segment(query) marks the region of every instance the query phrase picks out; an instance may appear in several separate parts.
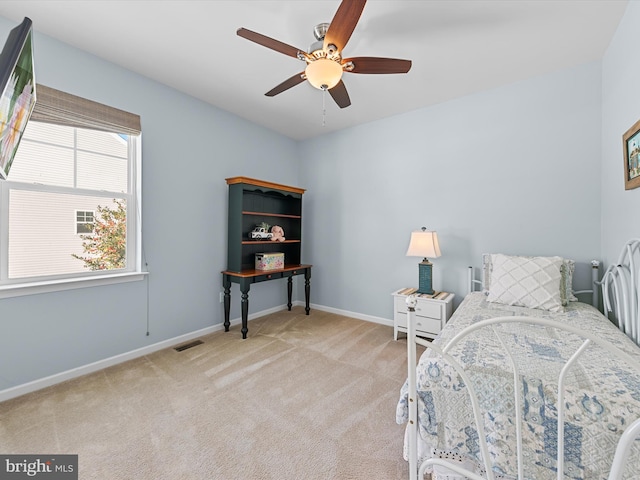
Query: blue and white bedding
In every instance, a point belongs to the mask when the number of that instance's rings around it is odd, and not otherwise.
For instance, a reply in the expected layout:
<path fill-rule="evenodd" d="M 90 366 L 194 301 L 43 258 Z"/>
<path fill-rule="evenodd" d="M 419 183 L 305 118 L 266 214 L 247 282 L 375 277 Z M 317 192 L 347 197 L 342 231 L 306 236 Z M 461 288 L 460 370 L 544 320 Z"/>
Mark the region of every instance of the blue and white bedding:
<path fill-rule="evenodd" d="M 626 427 L 640 416 L 640 375 L 596 351 L 572 369 L 565 397 L 565 478 L 584 479 L 606 478 L 619 437 Z M 418 462 L 433 456 L 455 458 L 478 472 L 481 459 L 477 433 L 466 391 L 459 375 L 439 356 L 427 348 L 417 366 L 418 414 Z M 569 354 L 566 350 L 567 338 L 559 339 L 542 326 L 514 332 L 511 336 L 529 369 L 521 379 L 523 390 L 523 439 L 526 445 L 536 445 L 525 449 L 525 477 L 539 480 L 556 477 L 557 416 L 555 407 L 557 392 L 557 373 Z M 492 335 L 481 330 L 477 335 L 461 342 L 450 353 L 461 364 L 470 366 L 473 380 L 481 405 L 489 411 L 484 417 L 485 431 L 495 473 L 506 478 L 514 478 L 517 471 L 513 393 L 504 394 L 513 390 L 513 378 L 504 349 Z M 582 328 L 606 340 L 640 361 L 640 349 L 591 305 L 571 301 L 561 313 L 490 303 L 482 292 L 474 292 L 466 297 L 434 343 L 442 346 L 467 326 L 485 319 L 507 316 L 525 316 L 551 319 Z M 406 382 L 397 405 L 396 420 L 400 425 L 408 420 Z M 636 440 L 630 461 L 632 471 L 640 475 L 640 443 Z M 408 446 L 405 439 L 405 459 Z"/>

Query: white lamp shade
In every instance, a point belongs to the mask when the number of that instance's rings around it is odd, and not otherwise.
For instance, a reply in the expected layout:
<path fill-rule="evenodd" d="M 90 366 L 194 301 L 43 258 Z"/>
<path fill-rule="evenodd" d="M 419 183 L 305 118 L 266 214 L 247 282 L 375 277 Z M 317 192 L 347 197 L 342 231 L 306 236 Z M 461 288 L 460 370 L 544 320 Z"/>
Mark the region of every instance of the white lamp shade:
<path fill-rule="evenodd" d="M 429 258 L 436 258 L 442 255 L 441 254 L 437 233 L 438 232 L 422 230 L 423 231 L 416 231 L 412 232 L 409 246 L 407 251 L 406 256 L 411 256 Z"/>
<path fill-rule="evenodd" d="M 328 89 L 333 88 L 341 79 L 343 71 L 342 67 L 338 62 L 324 58 L 320 58 L 320 59 L 310 62 L 305 69 L 305 74 L 309 82 L 316 88 L 322 89 L 324 85 Z"/>

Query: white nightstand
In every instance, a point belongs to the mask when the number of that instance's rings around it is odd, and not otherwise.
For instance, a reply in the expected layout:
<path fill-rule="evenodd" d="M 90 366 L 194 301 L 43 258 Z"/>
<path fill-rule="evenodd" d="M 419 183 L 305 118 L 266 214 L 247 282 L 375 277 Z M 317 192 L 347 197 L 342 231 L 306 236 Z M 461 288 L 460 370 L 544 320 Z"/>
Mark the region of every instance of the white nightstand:
<path fill-rule="evenodd" d="M 426 295 L 416 294 L 417 300 L 417 305 L 415 310 L 416 322 L 416 335 L 434 339 L 444 326 L 451 316 L 453 312 L 453 302 L 454 294 L 441 291 L 440 295 L 436 295 L 432 298 Z M 407 311 L 406 298 L 410 293 L 407 288 L 404 288 L 392 293 L 394 300 L 394 340 L 398 339 L 398 332 L 407 332 Z"/>

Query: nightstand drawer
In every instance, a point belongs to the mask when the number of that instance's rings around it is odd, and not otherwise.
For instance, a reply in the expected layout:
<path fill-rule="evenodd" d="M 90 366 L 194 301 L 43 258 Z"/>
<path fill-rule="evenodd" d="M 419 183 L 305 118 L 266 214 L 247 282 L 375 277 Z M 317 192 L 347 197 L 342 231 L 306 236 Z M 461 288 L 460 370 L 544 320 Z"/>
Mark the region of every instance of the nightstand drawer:
<path fill-rule="evenodd" d="M 434 303 L 422 301 L 418 300 L 416 308 L 415 307 L 416 316 L 422 317 L 426 317 L 440 321 L 441 318 L 443 318 L 442 312 L 442 308 L 441 304 Z M 406 304 L 405 306 L 405 312 L 406 310 Z"/>
<path fill-rule="evenodd" d="M 423 332 L 432 334 L 436 334 L 440 332 L 442 324 L 440 319 L 434 319 L 426 317 L 415 315 L 416 329 L 419 332 Z M 396 312 L 397 318 L 398 327 L 406 329 L 408 328 L 407 323 L 407 314 L 402 312 Z"/>
<path fill-rule="evenodd" d="M 418 299 L 415 311 L 417 316 L 426 317 L 439 320 L 443 318 L 443 314 L 442 311 L 443 307 L 441 303 L 436 303 L 423 299 Z M 407 309 L 406 301 L 406 297 L 396 297 L 394 301 L 395 311 L 399 313 L 406 313 Z"/>

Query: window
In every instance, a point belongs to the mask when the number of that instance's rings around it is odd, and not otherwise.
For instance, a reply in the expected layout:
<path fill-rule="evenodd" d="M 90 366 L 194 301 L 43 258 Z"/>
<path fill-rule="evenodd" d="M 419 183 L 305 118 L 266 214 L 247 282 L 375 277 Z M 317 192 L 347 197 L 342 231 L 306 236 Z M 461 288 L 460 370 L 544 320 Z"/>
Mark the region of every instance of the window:
<path fill-rule="evenodd" d="M 32 282 L 59 281 L 117 273 L 140 273 L 139 247 L 140 243 L 140 124 L 138 116 L 39 85 L 36 89 L 37 101 L 32 118 L 26 128 L 7 181 L 0 182 L 0 288 Z"/>
<path fill-rule="evenodd" d="M 76 210 L 76 234 L 92 234 L 94 231 L 94 211 L 80 211 Z"/>

